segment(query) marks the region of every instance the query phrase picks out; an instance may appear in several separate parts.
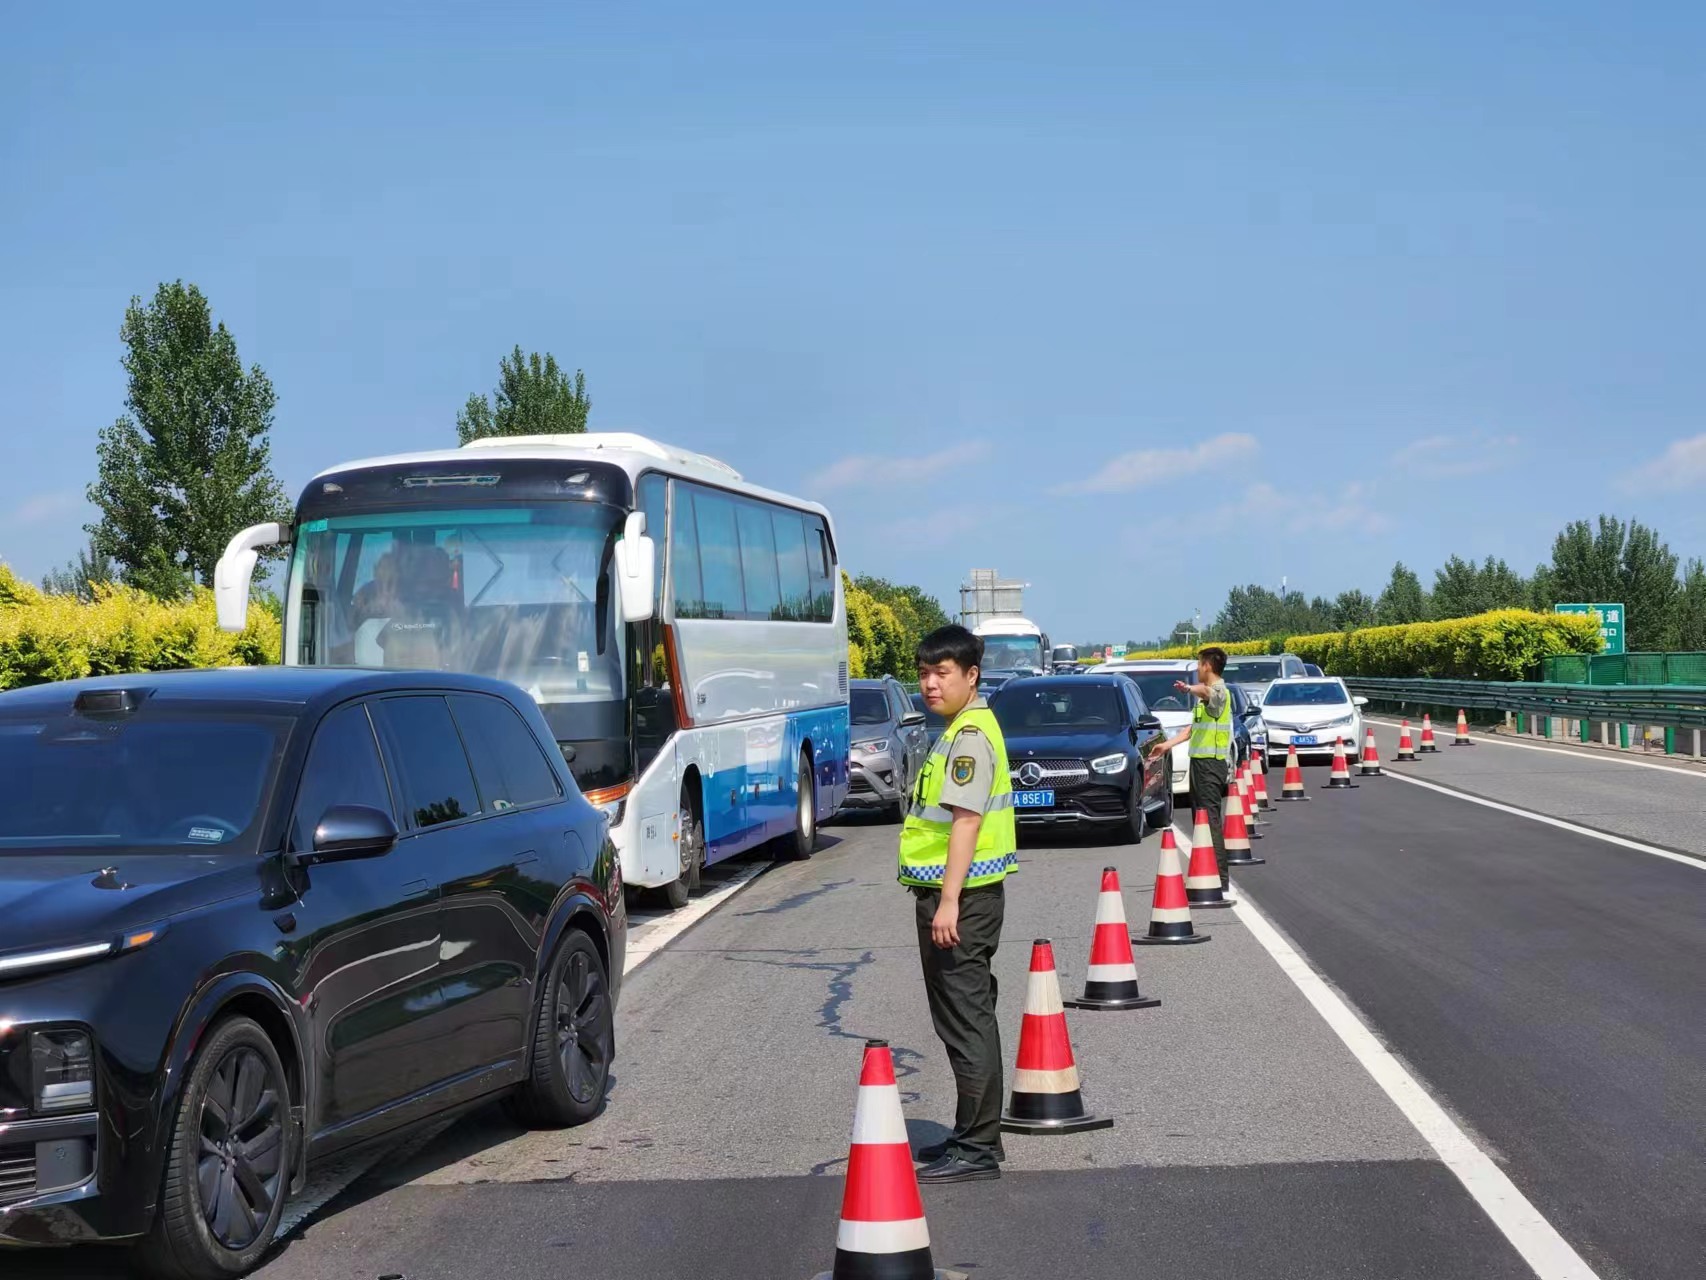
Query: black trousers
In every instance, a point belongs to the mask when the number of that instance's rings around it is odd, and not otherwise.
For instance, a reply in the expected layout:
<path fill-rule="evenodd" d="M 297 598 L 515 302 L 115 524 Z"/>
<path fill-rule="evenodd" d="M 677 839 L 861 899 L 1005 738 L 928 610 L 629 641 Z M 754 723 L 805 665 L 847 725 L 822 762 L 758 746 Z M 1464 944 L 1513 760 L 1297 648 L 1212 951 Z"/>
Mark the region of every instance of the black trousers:
<path fill-rule="evenodd" d="M 1224 840 L 1224 802 L 1228 784 L 1229 769 L 1226 761 L 1192 757 L 1190 764 L 1190 785 L 1194 808 L 1207 810 L 1221 884 L 1223 891 L 1230 884 Z"/>
<path fill-rule="evenodd" d="M 977 1165 L 994 1165 L 1003 1153 L 1000 1132 L 1003 1068 L 996 1008 L 997 981 L 991 967 L 1004 921 L 1004 885 L 998 884 L 961 891 L 958 927 L 961 941 L 952 950 L 936 947 L 930 929 L 940 903 L 940 890 L 914 887 L 916 923 L 922 968 L 934 1028 L 945 1049 L 956 1081 L 958 1099 L 953 1133 L 947 1141 L 949 1152 Z"/>

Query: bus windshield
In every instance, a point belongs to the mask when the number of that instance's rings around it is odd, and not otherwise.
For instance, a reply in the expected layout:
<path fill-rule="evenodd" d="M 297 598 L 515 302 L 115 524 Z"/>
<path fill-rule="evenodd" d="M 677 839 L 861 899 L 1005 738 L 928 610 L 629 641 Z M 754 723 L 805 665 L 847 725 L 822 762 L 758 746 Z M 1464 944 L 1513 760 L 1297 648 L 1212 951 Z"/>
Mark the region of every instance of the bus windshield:
<path fill-rule="evenodd" d="M 982 669 L 986 671 L 1023 669 L 1041 671 L 1043 664 L 1042 640 L 1038 636 L 1016 635 L 985 635 Z"/>
<path fill-rule="evenodd" d="M 287 591 L 286 663 L 459 671 L 505 679 L 527 690 L 540 704 L 560 744 L 573 744 L 570 767 L 585 789 L 612 785 L 628 777 L 621 630 L 612 605 L 610 566 L 622 512 L 598 503 L 563 502 L 531 506 L 372 512 L 308 521 L 299 528 Z"/>

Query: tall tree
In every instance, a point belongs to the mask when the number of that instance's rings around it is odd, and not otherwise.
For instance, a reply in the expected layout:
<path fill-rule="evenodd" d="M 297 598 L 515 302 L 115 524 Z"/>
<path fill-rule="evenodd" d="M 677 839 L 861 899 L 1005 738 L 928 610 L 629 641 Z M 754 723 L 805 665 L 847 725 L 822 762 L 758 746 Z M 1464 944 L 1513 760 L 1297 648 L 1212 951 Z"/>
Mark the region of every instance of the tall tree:
<path fill-rule="evenodd" d="M 1332 608 L 1334 628 L 1341 631 L 1348 631 L 1373 625 L 1376 617 L 1376 600 L 1361 589 L 1352 589 L 1340 593 L 1334 602 Z"/>
<path fill-rule="evenodd" d="M 1387 586 L 1382 592 L 1376 603 L 1376 620 L 1378 625 L 1395 625 L 1426 621 L 1429 616 L 1429 603 L 1416 574 L 1399 561 L 1394 567 Z"/>
<path fill-rule="evenodd" d="M 47 594 L 72 596 L 86 603 L 94 599 L 98 587 L 117 581 L 118 577 L 117 567 L 111 559 L 91 546 L 79 551 L 77 558 L 61 569 L 51 571 L 43 578 L 42 587 Z"/>
<path fill-rule="evenodd" d="M 244 371 L 233 338 L 223 323 L 214 326 L 208 301 L 195 285 L 162 284 L 149 304 L 134 296 L 121 326 L 127 380 L 126 413 L 99 434 L 97 479 L 87 496 L 103 512 L 100 522 L 89 527 L 92 552 L 117 561 L 123 580 L 167 599 L 181 594 L 191 580 L 210 585 L 216 561 L 232 535 L 247 525 L 288 518 L 290 504 L 271 470 L 269 436 L 276 397 L 269 379 L 257 364 Z"/>
<path fill-rule="evenodd" d="M 1627 524 L 1612 516 L 1600 515 L 1594 528 L 1585 520 L 1570 523 L 1555 540 L 1551 569 L 1554 601 L 1622 603 L 1625 607 L 1626 647 L 1631 650 L 1659 650 L 1672 647 L 1678 642 L 1678 601 L 1682 589 L 1677 578 L 1678 558 L 1654 530 L 1633 520 Z"/>
<path fill-rule="evenodd" d="M 524 355 L 519 345 L 500 361 L 500 378 L 491 398 L 472 393 L 457 418 L 459 442 L 465 444 L 474 439 L 490 436 L 585 433 L 590 409 L 584 373 L 577 369 L 572 381 L 550 353 Z"/>
<path fill-rule="evenodd" d="M 1676 642 L 1679 648 L 1692 651 L 1706 651 L 1706 565 L 1699 557 L 1688 561 L 1684 571 L 1676 608 L 1677 636 Z"/>

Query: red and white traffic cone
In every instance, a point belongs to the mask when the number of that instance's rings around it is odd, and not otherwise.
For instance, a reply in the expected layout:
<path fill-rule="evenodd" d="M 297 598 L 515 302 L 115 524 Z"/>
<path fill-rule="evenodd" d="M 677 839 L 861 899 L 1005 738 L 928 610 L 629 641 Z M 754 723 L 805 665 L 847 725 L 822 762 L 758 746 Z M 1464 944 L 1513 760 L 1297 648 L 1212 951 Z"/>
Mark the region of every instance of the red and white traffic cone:
<path fill-rule="evenodd" d="M 1363 748 L 1359 763 L 1359 776 L 1383 776 L 1375 732 L 1372 727 L 1367 729 Z"/>
<path fill-rule="evenodd" d="M 1395 758 L 1397 762 L 1414 761 L 1417 756 L 1411 734 L 1410 723 L 1407 718 L 1402 721 L 1399 741 Z"/>
<path fill-rule="evenodd" d="M 1252 768 L 1251 772 L 1253 787 L 1257 808 L 1262 811 L 1272 811 L 1274 806 L 1265 783 L 1266 767 L 1262 752 L 1252 756 Z"/>
<path fill-rule="evenodd" d="M 1281 802 L 1308 801 L 1312 798 L 1307 795 L 1295 743 L 1289 746 L 1286 766 L 1282 781 Z"/>
<path fill-rule="evenodd" d="M 1343 738 L 1339 736 L 1336 740 L 1332 767 L 1328 783 L 1324 789 L 1353 789 L 1357 786 L 1351 779 Z"/>
<path fill-rule="evenodd" d="M 815 1280 L 943 1280 L 948 1274 L 934 1267 L 927 1227 L 888 1042 L 870 1039 L 864 1052 L 833 1271 L 820 1274 Z"/>
<path fill-rule="evenodd" d="M 1094 1010 L 1134 1009 L 1159 1006 L 1159 999 L 1143 997 L 1139 991 L 1132 942 L 1126 918 L 1117 870 L 1107 866 L 1103 871 L 1098 901 L 1090 957 L 1083 994 L 1078 1000 L 1063 1002 L 1067 1007 Z M 1162 830 L 1163 855 L 1172 836 L 1171 827 Z"/>
<path fill-rule="evenodd" d="M 1424 712 L 1419 749 L 1420 754 L 1432 754 L 1437 753 L 1438 749 L 1431 720 L 1431 714 Z"/>
<path fill-rule="evenodd" d="M 1252 854 L 1249 833 L 1243 811 L 1242 801 L 1236 789 L 1229 790 L 1225 798 L 1225 811 L 1223 819 L 1223 845 L 1226 851 L 1226 863 L 1227 867 L 1265 864 L 1266 859 Z"/>
<path fill-rule="evenodd" d="M 1191 855 L 1185 879 L 1186 899 L 1192 908 L 1225 908 L 1233 905 L 1222 889 L 1207 810 L 1199 809 L 1195 811 Z"/>
<path fill-rule="evenodd" d="M 1258 829 L 1269 824 L 1260 819 L 1256 812 L 1253 787 L 1248 762 L 1238 772 L 1236 784 L 1249 835 L 1252 840 L 1264 838 L 1264 833 Z"/>
<path fill-rule="evenodd" d="M 1457 716 L 1456 735 L 1453 744 L 1459 746 L 1468 745 L 1473 745 L 1469 732 L 1469 727 L 1465 711 L 1460 709 Z"/>
<path fill-rule="evenodd" d="M 1149 929 L 1146 935 L 1134 937 L 1131 941 L 1143 944 L 1179 944 L 1207 942 L 1211 935 L 1196 933 L 1193 928 L 1186 885 L 1175 840 L 1171 828 L 1163 830 Z"/>
<path fill-rule="evenodd" d="M 1058 984 L 1051 941 L 1037 938 L 1034 943 L 1015 1073 L 1008 1108 L 1000 1120 L 1003 1131 L 1031 1134 L 1057 1134 L 1112 1127 L 1113 1119 L 1091 1116 L 1085 1107 Z"/>

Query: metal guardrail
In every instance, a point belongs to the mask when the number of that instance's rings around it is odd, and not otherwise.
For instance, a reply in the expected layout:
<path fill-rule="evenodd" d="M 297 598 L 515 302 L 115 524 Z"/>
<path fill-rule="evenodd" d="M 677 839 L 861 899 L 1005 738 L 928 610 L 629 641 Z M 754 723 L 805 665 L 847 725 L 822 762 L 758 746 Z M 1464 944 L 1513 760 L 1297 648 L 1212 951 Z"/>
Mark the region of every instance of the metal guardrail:
<path fill-rule="evenodd" d="M 1535 719 L 1544 736 L 1551 736 L 1552 720 L 1576 721 L 1583 741 L 1587 741 L 1591 724 L 1600 724 L 1608 742 L 1611 726 L 1619 726 L 1619 739 L 1628 746 L 1627 725 L 1666 729 L 1666 752 L 1675 752 L 1674 730 L 1706 730 L 1706 686 L 1618 686 L 1516 682 L 1346 677 L 1345 683 L 1355 692 L 1379 702 L 1451 710 L 1491 711 Z"/>

